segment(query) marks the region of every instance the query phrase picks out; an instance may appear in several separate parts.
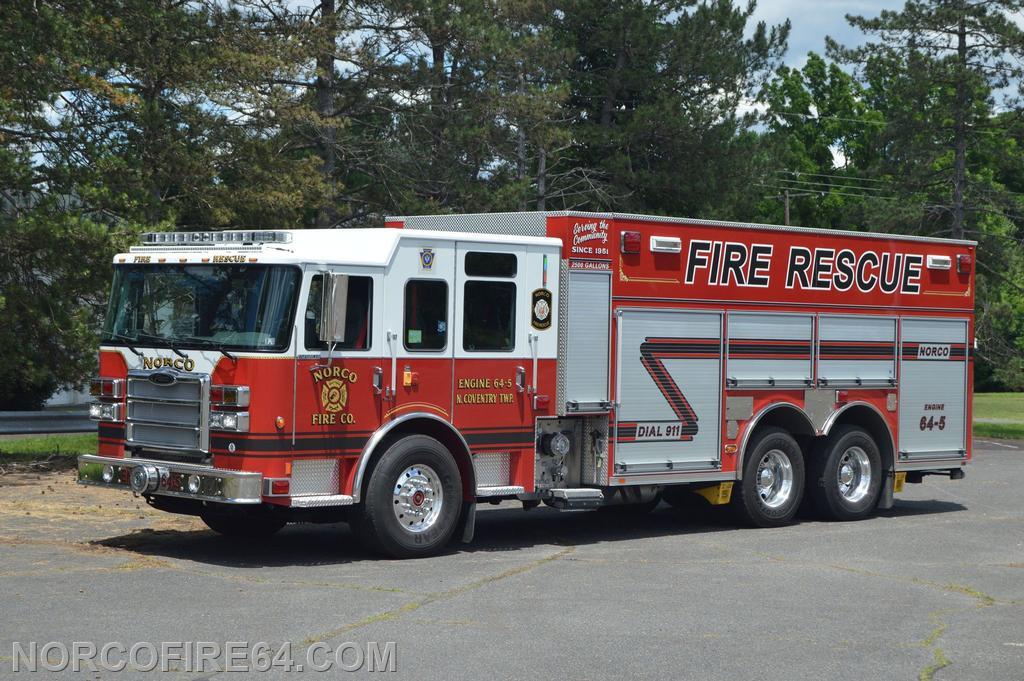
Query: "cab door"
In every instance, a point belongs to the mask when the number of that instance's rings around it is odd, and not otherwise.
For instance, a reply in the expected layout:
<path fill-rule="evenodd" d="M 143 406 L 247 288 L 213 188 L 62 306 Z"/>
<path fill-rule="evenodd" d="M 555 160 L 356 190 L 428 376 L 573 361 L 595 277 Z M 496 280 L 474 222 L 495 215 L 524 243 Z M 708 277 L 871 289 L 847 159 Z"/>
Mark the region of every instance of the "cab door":
<path fill-rule="evenodd" d="M 385 356 L 384 379 L 386 403 L 384 417 L 385 422 L 416 412 L 428 413 L 448 421 L 452 420 L 452 377 L 454 297 L 455 243 L 436 240 L 402 239 L 399 248 L 386 274 L 385 313 Z"/>
<path fill-rule="evenodd" d="M 528 257 L 543 258 L 541 253 L 531 253 L 525 245 L 459 242 L 456 250 L 454 344 L 454 423 L 466 438 L 474 457 L 479 487 L 501 487 L 526 478 L 532 466 L 534 433 L 531 398 L 536 381 L 533 353 L 535 340 L 531 325 L 531 292 L 527 287 Z"/>

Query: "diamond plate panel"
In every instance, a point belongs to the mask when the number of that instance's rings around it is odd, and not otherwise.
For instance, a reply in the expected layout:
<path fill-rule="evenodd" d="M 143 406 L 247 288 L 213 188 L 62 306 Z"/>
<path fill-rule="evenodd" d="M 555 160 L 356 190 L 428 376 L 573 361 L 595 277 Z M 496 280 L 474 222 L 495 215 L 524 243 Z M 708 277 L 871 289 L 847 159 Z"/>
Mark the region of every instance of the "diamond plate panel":
<path fill-rule="evenodd" d="M 300 459 L 293 462 L 290 489 L 291 496 L 316 495 L 332 495 L 337 494 L 340 488 L 338 461 L 334 459 Z"/>
<path fill-rule="evenodd" d="M 405 228 L 444 231 L 455 231 L 494 234 L 526 236 L 547 236 L 546 224 L 548 213 L 542 212 L 518 212 L 510 213 L 415 216 L 407 216 L 402 218 Z"/>
<path fill-rule="evenodd" d="M 566 371 L 568 352 L 568 342 L 567 338 L 568 328 L 569 295 L 568 278 L 568 260 L 561 259 L 559 269 L 558 331 L 557 366 L 556 404 L 556 412 L 560 415 L 565 415 L 566 395 Z"/>
<path fill-rule="evenodd" d="M 476 482 L 478 487 L 508 486 L 510 482 L 510 453 L 489 453 L 487 454 L 475 454 L 473 458 L 476 475 Z"/>

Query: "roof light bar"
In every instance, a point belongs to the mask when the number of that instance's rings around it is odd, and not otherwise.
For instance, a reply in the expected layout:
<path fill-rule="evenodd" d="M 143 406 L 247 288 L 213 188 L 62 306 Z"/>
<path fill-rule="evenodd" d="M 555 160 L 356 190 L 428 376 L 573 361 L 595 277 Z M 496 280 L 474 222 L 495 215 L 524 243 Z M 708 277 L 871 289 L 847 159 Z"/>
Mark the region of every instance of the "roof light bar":
<path fill-rule="evenodd" d="M 207 244 L 241 244 L 264 243 L 289 243 L 292 239 L 290 232 L 262 230 L 264 231 L 225 231 L 203 232 L 156 232 L 144 233 L 141 238 L 142 244 L 149 245 Z"/>

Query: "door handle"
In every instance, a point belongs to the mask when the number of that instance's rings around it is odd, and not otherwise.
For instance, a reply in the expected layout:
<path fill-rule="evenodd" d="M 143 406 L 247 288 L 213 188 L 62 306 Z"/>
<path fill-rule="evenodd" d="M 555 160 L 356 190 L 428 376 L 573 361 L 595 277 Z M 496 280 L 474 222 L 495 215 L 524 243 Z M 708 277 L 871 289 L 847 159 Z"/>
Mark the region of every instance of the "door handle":
<path fill-rule="evenodd" d="M 521 393 L 525 391 L 526 387 L 526 372 L 525 368 L 517 365 L 515 373 L 515 387 L 517 392 Z"/>
<path fill-rule="evenodd" d="M 373 393 L 376 395 L 381 395 L 383 391 L 383 369 L 378 366 L 373 367 L 372 384 Z"/>

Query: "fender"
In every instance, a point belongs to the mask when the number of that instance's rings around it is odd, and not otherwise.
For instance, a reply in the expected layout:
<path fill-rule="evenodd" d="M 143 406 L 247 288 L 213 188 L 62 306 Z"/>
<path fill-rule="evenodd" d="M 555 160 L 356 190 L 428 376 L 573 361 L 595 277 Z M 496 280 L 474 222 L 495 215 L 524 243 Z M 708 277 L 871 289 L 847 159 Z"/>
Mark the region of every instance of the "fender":
<path fill-rule="evenodd" d="M 736 479 L 741 480 L 743 476 L 743 469 L 745 460 L 745 456 L 751 435 L 756 429 L 763 417 L 777 409 L 786 408 L 794 411 L 802 416 L 811 432 L 816 432 L 812 421 L 802 407 L 790 402 L 775 402 L 763 408 L 751 418 L 744 432 L 740 447 L 736 470 Z"/>
<path fill-rule="evenodd" d="M 466 441 L 459 431 L 447 421 L 433 414 L 422 412 L 412 412 L 398 418 L 383 426 L 374 433 L 361 451 L 356 472 L 353 481 L 352 491 L 353 503 L 360 503 L 362 482 L 372 454 L 376 448 L 390 432 L 400 425 L 412 419 L 429 419 L 442 424 L 455 435 L 463 448 L 463 453 L 469 458 L 470 450 Z"/>
<path fill-rule="evenodd" d="M 892 432 L 888 422 L 883 413 L 875 406 L 867 402 L 861 401 L 855 401 L 843 405 L 840 409 L 834 411 L 826 420 L 822 429 L 822 435 L 828 435 L 842 414 L 849 409 L 855 407 L 867 407 L 877 415 L 884 426 L 889 440 L 890 450 L 893 454 L 893 465 L 895 465 L 896 447 Z"/>

